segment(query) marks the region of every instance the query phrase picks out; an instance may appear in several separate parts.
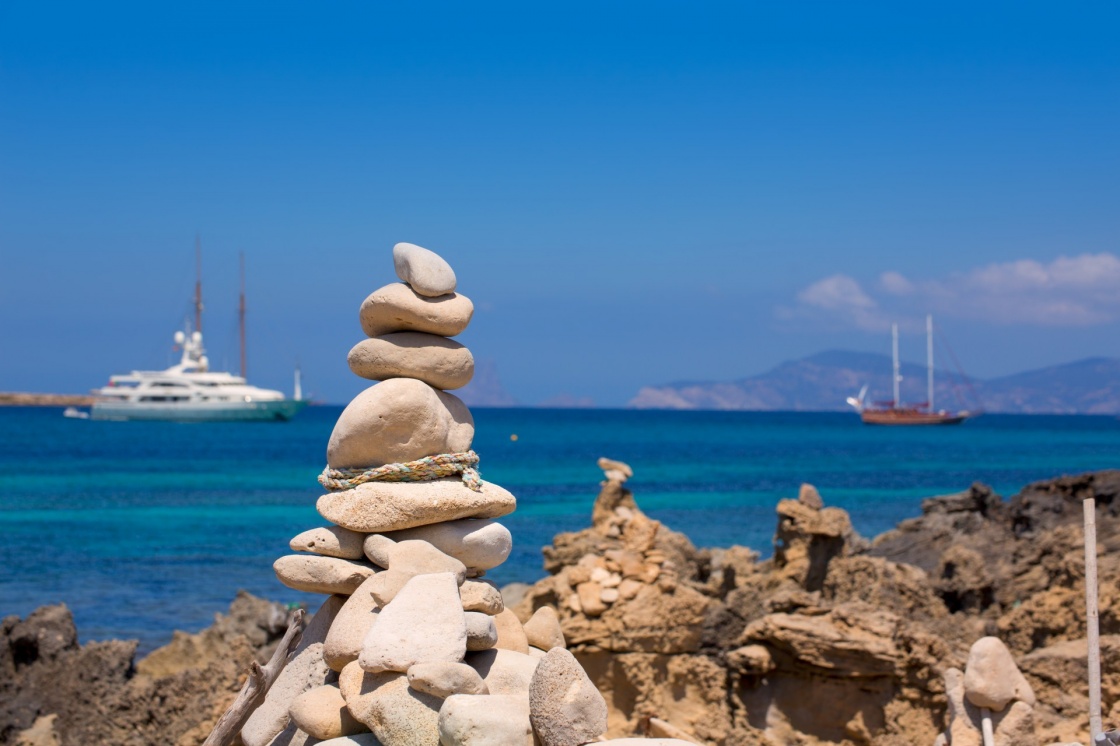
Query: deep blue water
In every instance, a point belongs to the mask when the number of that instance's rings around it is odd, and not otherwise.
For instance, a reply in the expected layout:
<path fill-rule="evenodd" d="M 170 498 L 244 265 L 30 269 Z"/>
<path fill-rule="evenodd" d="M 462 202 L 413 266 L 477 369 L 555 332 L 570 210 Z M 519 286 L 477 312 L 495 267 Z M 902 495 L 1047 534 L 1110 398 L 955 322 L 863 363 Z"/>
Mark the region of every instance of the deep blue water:
<path fill-rule="evenodd" d="M 139 638 L 144 651 L 165 642 L 173 629 L 198 630 L 226 607 L 239 587 L 279 601 L 312 600 L 279 584 L 270 567 L 296 533 L 322 523 L 314 508 L 327 440 L 340 408 L 319 407 L 306 410 L 291 423 L 235 424 L 114 423 L 65 419 L 57 408 L 0 408 L 0 615 L 28 613 L 40 604 L 66 602 L 74 611 L 82 639 Z M 768 555 L 775 522 L 774 505 L 781 496 L 794 496 L 803 480 L 817 485 L 826 503 L 848 509 L 859 532 L 872 536 L 919 512 L 920 498 L 963 489 L 980 479 L 1008 497 L 1029 482 L 1064 474 L 1120 466 L 1120 421 L 1111 417 L 987 416 L 949 428 L 872 428 L 847 413 L 752 413 L 597 410 L 479 409 L 475 413 L 482 476 L 511 490 L 520 499 L 518 511 L 502 521 L 512 530 L 516 547 L 508 563 L 489 574 L 500 583 L 542 576 L 540 549 L 556 532 L 586 527 L 601 474 L 595 463 L 600 455 L 628 461 L 636 472 L 630 484 L 642 509 L 705 546 L 748 545 Z"/>

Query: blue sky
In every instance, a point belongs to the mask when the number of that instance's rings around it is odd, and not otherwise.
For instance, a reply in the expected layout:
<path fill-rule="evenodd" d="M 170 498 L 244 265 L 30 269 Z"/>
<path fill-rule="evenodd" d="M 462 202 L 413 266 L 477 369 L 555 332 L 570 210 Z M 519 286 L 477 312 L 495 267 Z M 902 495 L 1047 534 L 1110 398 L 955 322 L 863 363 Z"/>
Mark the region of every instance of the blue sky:
<path fill-rule="evenodd" d="M 0 3 L 0 390 L 84 391 L 115 373 L 167 364 L 171 337 L 189 307 L 195 234 L 202 236 L 210 357 L 235 367 L 237 252 L 245 251 L 249 270 L 251 380 L 285 388 L 297 359 L 316 394 L 344 402 L 364 386 L 346 369 L 345 352 L 361 338 L 356 309 L 367 293 L 393 280 L 391 246 L 409 240 L 444 254 L 478 309 L 464 340 L 525 404 L 564 394 L 620 406 L 642 386 L 680 379 L 734 379 L 828 347 L 889 352 L 888 322 L 910 328 L 932 310 L 969 374 L 992 376 L 1094 355 L 1117 355 L 1120 309 L 1120 45 L 1120 10 L 1112 3 L 572 3 L 555 4 Z M 921 359 L 922 340 L 903 340 L 904 357 Z"/>

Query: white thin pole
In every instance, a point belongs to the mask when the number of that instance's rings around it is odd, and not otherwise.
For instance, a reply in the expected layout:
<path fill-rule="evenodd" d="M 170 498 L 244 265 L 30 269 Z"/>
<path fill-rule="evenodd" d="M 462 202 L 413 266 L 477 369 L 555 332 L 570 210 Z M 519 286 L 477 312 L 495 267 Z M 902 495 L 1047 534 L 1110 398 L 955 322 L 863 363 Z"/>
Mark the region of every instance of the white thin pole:
<path fill-rule="evenodd" d="M 1084 520 L 1085 568 L 1085 579 L 1088 662 L 1089 690 L 1089 718 L 1091 741 L 1095 744 L 1103 740 L 1103 732 L 1101 710 L 1101 670 L 1099 628 L 1096 528 L 1095 521 L 1095 499 L 1090 497 L 1083 501 Z"/>
<path fill-rule="evenodd" d="M 900 375 L 899 357 L 898 346 L 898 329 L 896 323 L 892 325 L 892 350 L 893 372 L 893 404 L 892 406 L 896 408 L 900 406 L 900 389 L 899 391 Z"/>
<path fill-rule="evenodd" d="M 995 742 L 991 717 L 991 711 L 987 708 L 981 708 L 981 721 L 983 746 L 995 746 Z"/>
<path fill-rule="evenodd" d="M 927 315 L 927 398 L 928 412 L 935 412 L 934 401 L 934 363 L 932 315 Z"/>

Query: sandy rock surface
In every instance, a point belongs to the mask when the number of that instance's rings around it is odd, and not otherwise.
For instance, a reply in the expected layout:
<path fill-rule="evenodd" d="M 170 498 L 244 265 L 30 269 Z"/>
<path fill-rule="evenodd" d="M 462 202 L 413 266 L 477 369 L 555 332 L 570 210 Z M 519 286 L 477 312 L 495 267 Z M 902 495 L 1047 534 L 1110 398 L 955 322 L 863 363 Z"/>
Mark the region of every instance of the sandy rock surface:
<path fill-rule="evenodd" d="M 459 389 L 469 383 L 474 374 L 474 360 L 469 350 L 461 344 L 445 337 L 419 332 L 394 332 L 361 341 L 350 350 L 347 360 L 352 373 L 363 378 L 382 381 L 394 378 L 407 378 L 419 380 L 441 390 Z"/>
<path fill-rule="evenodd" d="M 402 331 L 415 331 L 453 338 L 467 328 L 473 314 L 473 303 L 465 296 L 455 293 L 432 297 L 422 296 L 404 283 L 394 283 L 374 291 L 361 305 L 359 316 L 362 328 L 366 335 L 372 338 L 385 334 Z"/>
<path fill-rule="evenodd" d="M 348 490 L 329 493 L 320 497 L 316 505 L 319 514 L 328 520 L 356 531 L 372 532 L 391 531 L 434 523 L 451 518 L 478 517 L 500 517 L 516 509 L 516 499 L 511 493 L 496 485 L 483 480 L 481 492 L 476 492 L 465 486 L 459 478 L 450 477 L 427 482 L 369 482 Z"/>
<path fill-rule="evenodd" d="M 528 702 L 525 697 L 513 695 L 481 695 L 455 694 L 445 700 L 439 714 L 440 743 L 458 746 L 534 746 L 533 730 L 530 723 Z"/>
<path fill-rule="evenodd" d="M 377 618 L 379 608 L 371 592 L 371 588 L 384 573 L 378 573 L 364 581 L 348 598 L 338 613 L 324 640 L 324 658 L 330 668 L 339 672 L 349 663 L 358 659 L 364 639 Z"/>
<path fill-rule="evenodd" d="M 358 560 L 363 558 L 363 543 L 365 535 L 337 526 L 328 526 L 315 528 L 301 533 L 291 539 L 289 546 L 293 551 L 308 552 L 320 555 L 345 559 Z"/>
<path fill-rule="evenodd" d="M 580 746 L 596 739 L 607 731 L 607 706 L 603 697 L 572 654 L 561 648 L 554 648 L 540 661 L 532 678 L 529 693 L 530 716 L 534 731 L 543 746 Z"/>
<path fill-rule="evenodd" d="M 278 579 L 285 585 L 296 590 L 316 593 L 349 595 L 376 572 L 375 568 L 366 563 L 330 557 L 303 554 L 305 555 L 288 555 L 275 560 L 273 567 Z"/>
<path fill-rule="evenodd" d="M 390 605 L 381 610 L 363 642 L 358 661 L 363 670 L 373 673 L 392 671 L 403 673 L 416 663 L 434 661 L 458 662 L 463 660 L 467 643 L 467 629 L 458 594 L 456 579 L 450 572 L 417 576 L 408 581 Z"/>
<path fill-rule="evenodd" d="M 460 560 L 469 570 L 488 570 L 498 566 L 507 559 L 512 549 L 512 537 L 508 529 L 496 521 L 488 519 L 453 520 L 392 532 L 388 536 L 397 541 L 413 539 L 426 541 L 445 553 Z"/>
<path fill-rule="evenodd" d="M 418 691 L 445 699 L 453 694 L 489 694 L 488 688 L 478 672 L 468 664 L 442 661 L 418 663 L 409 668 L 407 675 L 410 687 Z"/>

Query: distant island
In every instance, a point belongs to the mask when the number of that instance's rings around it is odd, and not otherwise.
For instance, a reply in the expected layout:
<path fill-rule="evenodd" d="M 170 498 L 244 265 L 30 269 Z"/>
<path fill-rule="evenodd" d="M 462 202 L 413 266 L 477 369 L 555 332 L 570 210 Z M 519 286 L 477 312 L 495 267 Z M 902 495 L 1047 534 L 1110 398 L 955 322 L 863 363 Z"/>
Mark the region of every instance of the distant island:
<path fill-rule="evenodd" d="M 764 373 L 732 381 L 687 381 L 644 387 L 628 402 L 629 407 L 643 409 L 746 410 L 765 411 L 847 411 L 846 398 L 857 393 L 864 384 L 869 386 L 868 400 L 890 399 L 891 394 L 890 357 L 872 353 L 832 350 L 783 363 Z M 939 406 L 1003 413 L 1042 414 L 1120 414 L 1120 359 L 1097 357 L 986 380 L 974 379 L 938 369 L 935 399 Z M 901 399 L 908 402 L 924 402 L 926 373 L 924 366 L 904 362 L 901 369 L 903 380 Z"/>

